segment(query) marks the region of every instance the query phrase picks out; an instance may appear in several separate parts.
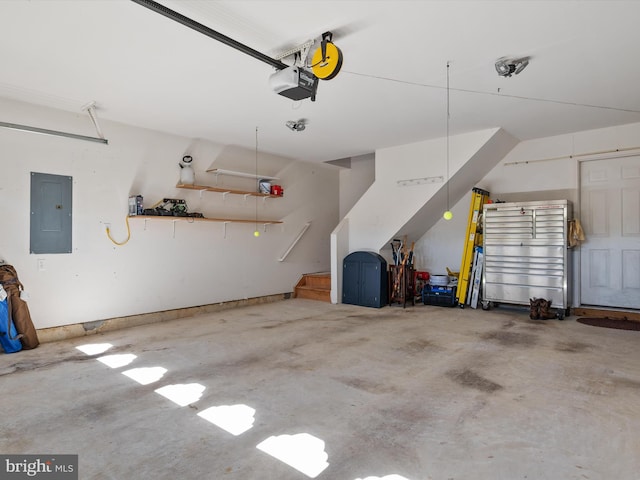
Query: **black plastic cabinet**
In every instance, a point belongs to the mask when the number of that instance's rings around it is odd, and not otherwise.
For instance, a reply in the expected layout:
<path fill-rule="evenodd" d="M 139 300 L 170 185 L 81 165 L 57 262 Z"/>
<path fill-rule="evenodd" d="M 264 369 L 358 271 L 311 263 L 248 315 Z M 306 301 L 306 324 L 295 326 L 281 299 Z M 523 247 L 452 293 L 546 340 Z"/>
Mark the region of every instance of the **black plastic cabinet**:
<path fill-rule="evenodd" d="M 377 253 L 369 252 L 353 252 L 344 258 L 343 267 L 343 288 L 342 303 L 363 306 L 379 308 L 388 303 L 388 289 L 387 285 L 388 277 L 386 260 Z"/>

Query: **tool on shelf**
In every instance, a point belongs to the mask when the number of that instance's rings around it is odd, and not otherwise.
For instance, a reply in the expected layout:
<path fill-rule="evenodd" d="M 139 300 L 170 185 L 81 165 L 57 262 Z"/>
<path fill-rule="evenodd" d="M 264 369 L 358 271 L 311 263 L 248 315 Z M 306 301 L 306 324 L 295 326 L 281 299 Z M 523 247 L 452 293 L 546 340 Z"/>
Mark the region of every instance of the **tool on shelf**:
<path fill-rule="evenodd" d="M 166 198 L 158 202 L 148 209 L 143 209 L 143 215 L 154 216 L 165 216 L 184 217 L 203 218 L 203 214 L 198 212 L 189 212 L 186 200 L 182 199 Z"/>

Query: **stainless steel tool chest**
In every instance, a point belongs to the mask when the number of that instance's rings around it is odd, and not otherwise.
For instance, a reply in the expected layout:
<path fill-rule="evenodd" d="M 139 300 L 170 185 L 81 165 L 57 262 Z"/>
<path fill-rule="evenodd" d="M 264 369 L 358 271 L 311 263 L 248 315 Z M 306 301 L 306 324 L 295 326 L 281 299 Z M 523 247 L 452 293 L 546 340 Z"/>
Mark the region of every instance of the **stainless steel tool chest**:
<path fill-rule="evenodd" d="M 569 290 L 569 257 L 567 249 L 568 229 L 568 222 L 572 217 L 572 204 L 567 200 L 519 202 L 485 204 L 483 208 L 483 246 L 484 250 L 483 293 L 482 307 L 486 309 L 493 303 L 507 303 L 528 305 L 531 298 L 544 298 L 552 301 L 551 309 L 557 309 L 564 316 L 570 305 Z"/>

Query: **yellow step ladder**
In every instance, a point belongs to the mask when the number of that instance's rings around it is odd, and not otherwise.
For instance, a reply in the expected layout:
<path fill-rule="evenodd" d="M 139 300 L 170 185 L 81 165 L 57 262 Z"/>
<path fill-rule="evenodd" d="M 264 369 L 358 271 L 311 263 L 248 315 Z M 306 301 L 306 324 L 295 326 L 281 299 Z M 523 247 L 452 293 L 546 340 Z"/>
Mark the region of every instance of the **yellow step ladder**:
<path fill-rule="evenodd" d="M 471 279 L 471 273 L 474 256 L 474 247 L 482 244 L 481 226 L 479 222 L 483 207 L 489 200 L 490 192 L 477 188 L 473 188 L 472 192 L 470 208 L 467 228 L 460 267 L 456 297 L 459 306 L 464 309 L 467 293 Z"/>

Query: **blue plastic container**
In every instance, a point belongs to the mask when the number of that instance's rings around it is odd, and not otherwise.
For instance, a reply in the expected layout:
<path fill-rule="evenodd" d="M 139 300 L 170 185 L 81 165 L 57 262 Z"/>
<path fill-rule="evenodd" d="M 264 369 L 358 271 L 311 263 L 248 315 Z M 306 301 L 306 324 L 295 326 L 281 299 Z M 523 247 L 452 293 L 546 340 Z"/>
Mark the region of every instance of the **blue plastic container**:
<path fill-rule="evenodd" d="M 20 339 L 17 338 L 18 334 L 13 323 L 9 318 L 8 303 L 8 297 L 0 303 L 0 345 L 6 353 L 14 353 L 23 349 Z"/>

